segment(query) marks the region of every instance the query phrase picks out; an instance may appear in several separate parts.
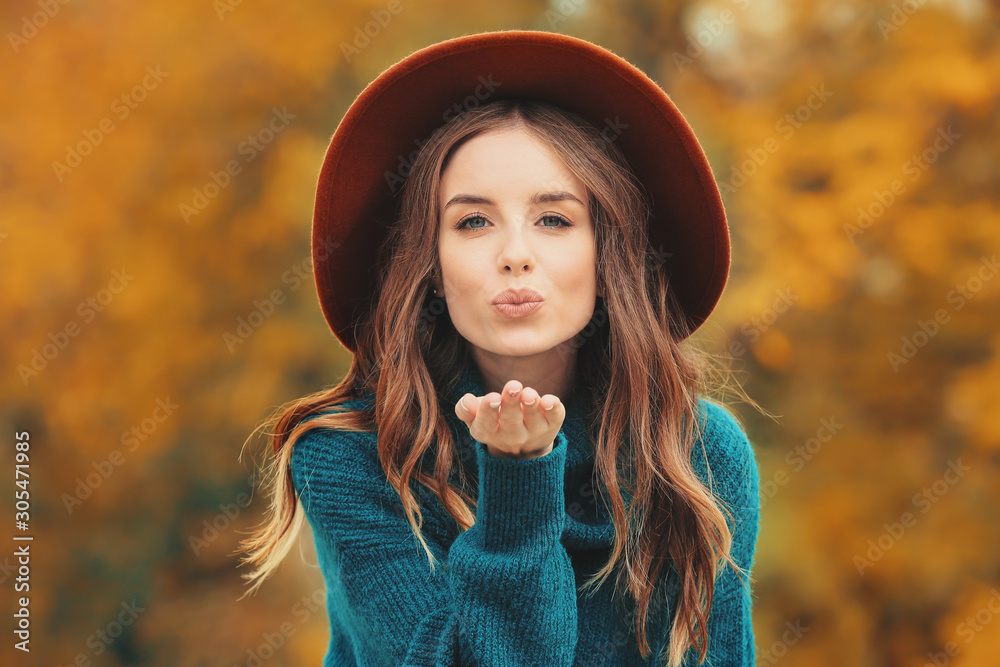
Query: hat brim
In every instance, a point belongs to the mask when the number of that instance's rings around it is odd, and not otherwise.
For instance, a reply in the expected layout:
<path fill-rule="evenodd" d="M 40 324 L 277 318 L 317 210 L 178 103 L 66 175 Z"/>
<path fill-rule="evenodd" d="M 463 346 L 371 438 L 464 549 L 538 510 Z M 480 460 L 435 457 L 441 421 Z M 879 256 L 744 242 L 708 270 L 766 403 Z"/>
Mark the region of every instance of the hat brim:
<path fill-rule="evenodd" d="M 316 283 L 322 311 L 332 331 L 349 350 L 355 351 L 354 321 L 369 307 L 379 269 L 375 264 L 379 246 L 395 216 L 399 190 L 419 149 L 439 127 L 466 108 L 498 99 L 531 98 L 579 113 L 621 148 L 651 199 L 650 246 L 671 277 L 671 287 L 693 332 L 704 322 L 720 298 L 729 275 L 730 240 L 724 207 L 707 159 L 693 131 L 666 93 L 640 70 L 607 49 L 578 38 L 543 31 L 505 30 L 452 38 L 418 50 L 384 71 L 358 95 L 333 134 L 319 175 L 313 220 L 312 251 Z"/>

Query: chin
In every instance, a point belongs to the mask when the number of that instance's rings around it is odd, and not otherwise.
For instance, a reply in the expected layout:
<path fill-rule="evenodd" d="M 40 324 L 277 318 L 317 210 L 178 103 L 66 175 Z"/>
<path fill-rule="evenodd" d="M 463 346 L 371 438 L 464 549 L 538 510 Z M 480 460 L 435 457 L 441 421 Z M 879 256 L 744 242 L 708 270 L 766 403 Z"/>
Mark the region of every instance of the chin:
<path fill-rule="evenodd" d="M 561 342 L 547 336 L 541 337 L 531 334 L 503 336 L 493 339 L 489 345 L 481 347 L 491 353 L 502 356 L 517 357 L 525 357 L 547 352 L 556 347 Z"/>

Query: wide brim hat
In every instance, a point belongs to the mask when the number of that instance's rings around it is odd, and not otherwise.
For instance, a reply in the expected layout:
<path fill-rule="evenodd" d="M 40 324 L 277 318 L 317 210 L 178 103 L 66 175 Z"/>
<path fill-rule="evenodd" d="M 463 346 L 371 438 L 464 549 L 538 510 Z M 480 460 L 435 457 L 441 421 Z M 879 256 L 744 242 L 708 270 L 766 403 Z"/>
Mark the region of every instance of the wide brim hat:
<path fill-rule="evenodd" d="M 446 121 L 472 106 L 500 99 L 526 98 L 546 102 L 584 117 L 620 148 L 650 199 L 649 242 L 656 263 L 670 275 L 670 287 L 686 318 L 690 334 L 702 324 L 717 304 L 727 282 L 730 263 L 729 231 L 719 189 L 705 155 L 689 124 L 665 92 L 641 70 L 604 47 L 567 35 L 535 30 L 502 30 L 451 38 L 415 51 L 381 73 L 356 98 L 337 127 L 327 149 L 318 180 L 312 231 L 312 255 L 319 302 L 330 329 L 348 350 L 356 351 L 355 324 L 368 311 L 381 268 L 377 264 L 380 245 L 395 219 L 401 185 L 419 149 Z"/>

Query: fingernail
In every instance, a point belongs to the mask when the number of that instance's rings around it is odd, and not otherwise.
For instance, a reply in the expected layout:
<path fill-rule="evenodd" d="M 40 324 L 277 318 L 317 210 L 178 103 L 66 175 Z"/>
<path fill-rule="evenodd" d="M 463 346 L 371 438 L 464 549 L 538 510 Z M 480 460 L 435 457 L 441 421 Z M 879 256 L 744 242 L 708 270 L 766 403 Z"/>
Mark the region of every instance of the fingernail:
<path fill-rule="evenodd" d="M 552 410 L 555 406 L 557 404 L 554 404 L 550 406 L 547 408 L 543 408 L 547 411 Z"/>
<path fill-rule="evenodd" d="M 464 401 L 463 399 L 459 399 L 459 404 L 464 411 L 468 413 L 469 412 L 468 408 L 464 405 Z"/>
<path fill-rule="evenodd" d="M 496 402 L 490 402 L 489 405 L 492 408 L 496 408 L 500 407 L 501 403 L 500 401 Z"/>
<path fill-rule="evenodd" d="M 532 399 L 531 401 L 523 403 L 525 404 L 523 405 L 529 406 L 534 405 L 538 399 L 537 400 L 537 396 L 536 399 Z"/>

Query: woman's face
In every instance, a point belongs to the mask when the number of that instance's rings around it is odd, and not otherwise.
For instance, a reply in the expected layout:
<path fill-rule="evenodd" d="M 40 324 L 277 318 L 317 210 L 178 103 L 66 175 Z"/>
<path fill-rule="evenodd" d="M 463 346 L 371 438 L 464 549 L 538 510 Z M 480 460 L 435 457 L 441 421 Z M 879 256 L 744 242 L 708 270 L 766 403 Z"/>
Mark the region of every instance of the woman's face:
<path fill-rule="evenodd" d="M 439 254 L 442 274 L 437 293 L 443 293 L 453 325 L 470 344 L 484 352 L 506 357 L 529 356 L 549 351 L 573 337 L 585 327 L 593 314 L 597 289 L 595 232 L 589 211 L 585 186 L 549 148 L 522 128 L 486 132 L 466 141 L 453 153 L 441 179 L 439 195 Z M 493 302 L 504 289 L 532 289 L 541 296 L 541 305 L 497 308 Z"/>

